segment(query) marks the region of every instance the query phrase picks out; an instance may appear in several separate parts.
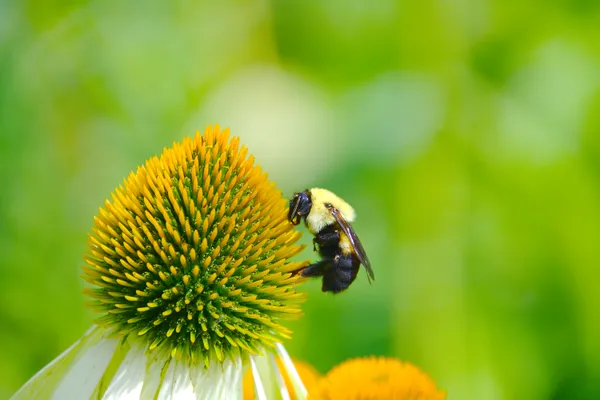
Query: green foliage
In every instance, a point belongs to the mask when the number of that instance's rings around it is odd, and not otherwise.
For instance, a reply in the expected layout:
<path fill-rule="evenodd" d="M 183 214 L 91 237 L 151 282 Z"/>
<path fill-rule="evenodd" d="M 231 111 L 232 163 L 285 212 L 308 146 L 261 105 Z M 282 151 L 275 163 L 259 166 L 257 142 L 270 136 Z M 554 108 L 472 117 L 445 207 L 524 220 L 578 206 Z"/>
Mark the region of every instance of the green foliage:
<path fill-rule="evenodd" d="M 215 122 L 232 128 L 287 195 L 314 185 L 329 188 L 350 202 L 357 210 L 356 228 L 369 254 L 377 279 L 370 287 L 363 270 L 349 291 L 337 296 L 320 294 L 318 280 L 303 286 L 310 292 L 303 319 L 289 324 L 295 335 L 285 346 L 323 372 L 349 357 L 372 354 L 392 355 L 420 366 L 456 399 L 587 399 L 600 397 L 600 299 L 598 292 L 600 253 L 600 121 L 597 110 L 600 103 L 600 6 L 591 0 L 511 3 L 496 0 L 455 2 L 412 1 L 344 2 L 291 1 L 253 2 L 230 1 L 200 4 L 192 1 L 0 2 L 0 303 L 0 339 L 4 345 L 0 359 L 0 398 L 8 397 L 35 372 L 81 336 L 93 319 L 83 304 L 81 268 L 92 219 L 108 194 L 137 166 L 175 141 Z M 305 231 L 306 257 L 313 258 L 310 235 Z"/>

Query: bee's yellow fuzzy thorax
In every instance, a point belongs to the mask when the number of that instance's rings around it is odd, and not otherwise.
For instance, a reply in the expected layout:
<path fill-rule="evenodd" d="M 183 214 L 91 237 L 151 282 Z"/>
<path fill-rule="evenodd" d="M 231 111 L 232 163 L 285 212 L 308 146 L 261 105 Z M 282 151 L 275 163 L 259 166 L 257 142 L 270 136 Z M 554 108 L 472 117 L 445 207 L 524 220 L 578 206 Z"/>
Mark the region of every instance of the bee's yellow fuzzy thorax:
<path fill-rule="evenodd" d="M 335 219 L 325 205 L 326 204 L 330 204 L 340 211 L 343 217 L 346 221 L 351 222 L 355 219 L 355 211 L 348 203 L 330 191 L 322 188 L 313 188 L 309 190 L 312 202 L 311 210 L 306 219 L 306 223 L 309 230 L 312 234 L 316 234 L 325 227 L 335 223 Z"/>

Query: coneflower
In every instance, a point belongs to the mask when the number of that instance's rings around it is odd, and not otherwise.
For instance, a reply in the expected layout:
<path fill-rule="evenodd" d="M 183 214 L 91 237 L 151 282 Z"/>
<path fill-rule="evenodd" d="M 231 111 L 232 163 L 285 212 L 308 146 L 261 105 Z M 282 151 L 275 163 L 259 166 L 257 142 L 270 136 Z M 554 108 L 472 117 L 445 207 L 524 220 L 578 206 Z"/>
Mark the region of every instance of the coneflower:
<path fill-rule="evenodd" d="M 291 273 L 304 265 L 289 259 L 303 250 L 296 243 L 300 235 L 287 220 L 287 204 L 281 193 L 247 154 L 247 149 L 217 126 L 164 150 L 162 156 L 152 158 L 127 178 L 100 210 L 90 236 L 83 277 L 91 285 L 84 290 L 92 299 L 90 305 L 102 315 L 94 326 L 76 343 L 39 372 L 13 396 L 17 399 L 241 399 L 243 374 L 251 369 L 257 398 L 289 398 L 283 376 L 290 377 L 297 398 L 306 398 L 306 391 L 281 341 L 290 337 L 290 331 L 280 324 L 282 319 L 299 315 L 302 294 L 296 292 L 297 277 Z"/>
<path fill-rule="evenodd" d="M 316 400 L 380 400 L 384 399 L 403 400 L 442 400 L 446 399 L 446 393 L 438 389 L 432 379 L 418 368 L 411 364 L 402 362 L 398 359 L 387 357 L 367 357 L 348 360 L 335 367 L 319 380 L 316 388 L 309 393 L 309 398 Z"/>

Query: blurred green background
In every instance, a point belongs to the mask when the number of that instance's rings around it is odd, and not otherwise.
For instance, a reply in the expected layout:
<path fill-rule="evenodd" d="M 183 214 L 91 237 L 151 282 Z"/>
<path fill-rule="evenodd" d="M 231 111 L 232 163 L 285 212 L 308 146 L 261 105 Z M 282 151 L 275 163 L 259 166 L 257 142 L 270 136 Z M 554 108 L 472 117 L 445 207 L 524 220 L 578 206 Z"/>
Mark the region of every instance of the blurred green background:
<path fill-rule="evenodd" d="M 392 355 L 420 366 L 449 392 L 449 399 L 600 399 L 600 2 L 589 0 L 504 2 L 500 0 L 254 1 L 0 1 L 0 398 L 7 398 L 30 376 L 80 337 L 94 317 L 84 306 L 80 269 L 92 220 L 102 202 L 132 169 L 177 140 L 215 122 L 232 128 L 287 196 L 308 187 L 328 187 L 355 206 L 358 216 L 355 226 L 371 258 L 377 280 L 371 287 L 362 271 L 350 291 L 338 296 L 321 294 L 318 280 L 303 286 L 310 293 L 303 319 L 293 323 L 294 339 L 285 345 L 294 356 L 307 360 L 323 373 L 348 357 L 375 354 Z M 308 248 L 302 257 L 316 258 Z"/>

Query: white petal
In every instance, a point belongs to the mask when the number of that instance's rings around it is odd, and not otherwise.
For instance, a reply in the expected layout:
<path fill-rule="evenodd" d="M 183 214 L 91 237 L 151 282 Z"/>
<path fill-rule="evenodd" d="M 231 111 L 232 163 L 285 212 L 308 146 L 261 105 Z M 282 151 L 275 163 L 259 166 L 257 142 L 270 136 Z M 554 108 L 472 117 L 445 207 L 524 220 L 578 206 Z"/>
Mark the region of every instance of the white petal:
<path fill-rule="evenodd" d="M 255 393 L 255 397 L 259 400 L 266 400 L 267 398 L 266 392 L 260 372 L 261 368 L 259 368 L 257 361 L 258 357 L 250 356 L 250 361 L 251 365 L 254 384 Z"/>
<path fill-rule="evenodd" d="M 215 398 L 237 400 L 241 400 L 243 396 L 242 385 L 243 371 L 241 358 L 235 363 L 228 360 L 223 363 L 223 368 L 220 381 L 215 390 Z"/>
<path fill-rule="evenodd" d="M 307 399 L 308 393 L 289 355 L 281 343 L 276 343 L 276 348 L 278 355 L 282 361 L 283 365 L 292 384 L 297 399 Z"/>
<path fill-rule="evenodd" d="M 241 400 L 243 396 L 242 379 L 248 359 L 247 355 L 239 354 L 234 361 L 214 362 L 207 368 L 202 365 L 191 364 L 190 360 L 172 359 L 169 353 L 160 350 L 147 352 L 143 341 L 138 341 L 137 337 L 127 340 L 109 337 L 109 332 L 103 328 L 93 327 L 75 344 L 37 374 L 13 396 L 13 400 L 30 399 L 42 399 L 75 400 L 98 399 L 108 400 L 167 399 L 187 400 L 214 399 Z M 271 351 L 265 351 L 265 355 L 254 355 L 249 358 L 255 380 L 257 400 L 279 398 L 286 400 L 290 397 Z M 305 390 L 285 349 L 279 345 L 277 350 L 293 382 L 297 398 L 306 398 Z"/>
<path fill-rule="evenodd" d="M 269 354 L 270 362 L 272 370 L 273 368 L 276 386 L 279 388 L 280 394 L 282 400 L 290 400 L 290 395 L 286 386 L 283 376 L 282 376 L 274 356 L 273 354 Z"/>
<path fill-rule="evenodd" d="M 85 399 L 90 398 L 97 388 L 106 370 L 107 365 L 111 362 L 116 348 L 119 343 L 119 339 L 113 338 L 108 338 L 104 336 L 105 332 L 98 328 L 91 335 L 88 340 L 76 355 L 75 359 L 70 363 L 70 367 L 68 371 L 62 378 L 60 383 L 53 393 L 51 398 L 56 400 L 75 399 Z"/>
<path fill-rule="evenodd" d="M 103 400 L 139 400 L 146 371 L 147 356 L 146 358 L 144 347 L 139 344 L 134 343 L 119 367 L 103 396 Z"/>
<path fill-rule="evenodd" d="M 242 399 L 242 382 L 243 371 L 241 358 L 234 363 L 230 360 L 226 360 L 221 364 L 215 363 L 206 369 L 201 365 L 190 368 L 190 376 L 193 383 L 196 395 L 195 399 L 230 399 L 235 400 Z"/>
<path fill-rule="evenodd" d="M 289 390 L 287 388 L 279 367 L 272 352 L 264 351 L 265 355 L 250 355 L 250 361 L 254 382 L 255 392 L 256 398 L 260 400 L 276 398 L 286 400 L 291 398 Z M 282 362 L 282 366 L 291 381 L 297 399 L 306 399 L 307 392 L 292 361 L 282 344 L 276 344 L 277 354 Z"/>
<path fill-rule="evenodd" d="M 189 363 L 177 360 L 172 360 L 169 365 L 162 383 L 158 397 L 160 399 L 171 400 L 196 400 L 193 387 L 189 375 Z"/>
<path fill-rule="evenodd" d="M 83 337 L 62 353 L 26 382 L 11 398 L 11 400 L 30 399 L 44 397 L 48 397 L 48 393 L 51 393 L 58 384 L 64 373 L 69 370 L 70 364 L 77 352 L 85 343 L 94 330 L 94 326 L 85 333 Z"/>
<path fill-rule="evenodd" d="M 148 362 L 143 380 L 143 385 L 141 395 L 141 399 L 153 399 L 160 389 L 163 382 L 164 374 L 172 360 L 164 355 L 163 353 L 157 351 L 152 353 L 148 357 Z"/>

